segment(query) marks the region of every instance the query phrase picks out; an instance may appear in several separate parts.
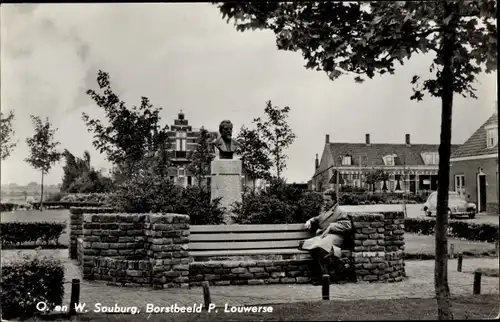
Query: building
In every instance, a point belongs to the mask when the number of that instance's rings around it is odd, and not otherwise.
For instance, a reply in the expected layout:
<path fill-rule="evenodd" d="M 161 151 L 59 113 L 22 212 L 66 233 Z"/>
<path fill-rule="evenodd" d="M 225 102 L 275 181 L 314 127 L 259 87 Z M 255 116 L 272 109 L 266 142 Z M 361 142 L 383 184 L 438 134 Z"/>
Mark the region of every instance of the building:
<path fill-rule="evenodd" d="M 451 158 L 450 181 L 450 190 L 457 191 L 464 199 L 477 204 L 479 212 L 485 212 L 498 214 L 498 188 L 499 184 L 498 169 L 498 120 L 497 113 L 494 113 L 463 145 L 452 154 Z"/>
<path fill-rule="evenodd" d="M 339 174 L 339 187 L 346 185 L 368 189 L 372 188 L 367 182 L 367 174 L 377 170 L 381 170 L 388 175 L 388 180 L 384 182 L 378 182 L 374 185 L 376 191 L 384 190 L 396 192 L 409 192 L 416 193 L 436 190 L 439 158 L 438 151 L 439 145 L 427 144 L 413 144 L 410 140 L 410 134 L 406 134 L 405 139 L 402 144 L 371 143 L 370 134 L 366 134 L 364 143 L 338 143 L 330 142 L 330 136 L 326 135 L 325 145 L 320 161 L 316 154 L 315 171 L 310 185 L 314 190 L 323 192 L 328 189 L 334 189 L 337 183 L 337 170 Z M 452 145 L 452 153 L 457 149 L 459 145 Z"/>
<path fill-rule="evenodd" d="M 196 185 L 197 183 L 196 179 L 193 173 L 191 173 L 187 167 L 190 162 L 190 156 L 196 148 L 197 140 L 200 133 L 200 129 L 194 129 L 185 118 L 185 114 L 181 111 L 178 115 L 177 119 L 174 120 L 174 124 L 170 126 L 168 133 L 168 145 L 167 143 L 170 159 L 172 165 L 169 169 L 168 173 L 171 179 L 181 186 Z M 209 131 L 209 135 L 212 140 L 217 138 L 218 131 Z M 207 179 L 207 184 L 210 184 L 210 175 Z"/>

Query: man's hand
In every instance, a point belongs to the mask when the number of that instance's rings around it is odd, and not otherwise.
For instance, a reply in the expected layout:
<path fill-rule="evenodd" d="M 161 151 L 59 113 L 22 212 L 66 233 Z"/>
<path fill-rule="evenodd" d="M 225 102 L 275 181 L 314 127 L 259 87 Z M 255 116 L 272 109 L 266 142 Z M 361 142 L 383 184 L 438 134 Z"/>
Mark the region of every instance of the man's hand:
<path fill-rule="evenodd" d="M 304 226 L 306 229 L 310 229 L 311 227 L 311 223 L 309 219 L 304 225 Z"/>
<path fill-rule="evenodd" d="M 323 232 L 321 235 L 321 238 L 323 238 L 327 236 L 330 232 L 330 226 L 328 226 Z"/>

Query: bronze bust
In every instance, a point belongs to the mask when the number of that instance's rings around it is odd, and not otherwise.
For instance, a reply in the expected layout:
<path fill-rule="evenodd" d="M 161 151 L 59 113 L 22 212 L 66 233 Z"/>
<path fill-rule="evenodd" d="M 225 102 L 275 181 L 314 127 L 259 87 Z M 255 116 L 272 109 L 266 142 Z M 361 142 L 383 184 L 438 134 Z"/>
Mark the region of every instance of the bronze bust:
<path fill-rule="evenodd" d="M 232 138 L 233 124 L 228 120 L 223 120 L 219 126 L 219 130 L 220 136 L 214 141 L 213 146 L 218 150 L 220 159 L 233 159 L 233 156 L 238 149 L 239 145 L 237 141 Z"/>

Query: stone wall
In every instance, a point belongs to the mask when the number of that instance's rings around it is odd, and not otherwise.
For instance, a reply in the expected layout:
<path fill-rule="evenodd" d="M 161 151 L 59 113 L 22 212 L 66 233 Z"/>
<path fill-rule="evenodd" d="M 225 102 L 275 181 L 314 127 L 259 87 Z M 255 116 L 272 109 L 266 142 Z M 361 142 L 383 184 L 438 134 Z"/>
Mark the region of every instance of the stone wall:
<path fill-rule="evenodd" d="M 70 231 L 69 236 L 70 242 L 68 252 L 70 253 L 68 254 L 70 259 L 76 259 L 78 255 L 77 254 L 77 240 L 82 234 L 83 217 L 83 213 L 73 213 L 70 209 Z"/>
<path fill-rule="evenodd" d="M 145 233 L 150 246 L 148 250 L 148 257 L 152 263 L 152 283 L 154 288 L 189 287 L 189 264 L 191 260 L 188 253 L 189 231 L 189 216 L 185 215 L 179 215 L 169 214 L 167 215 L 159 214 L 148 215 L 148 220 L 145 224 Z"/>
<path fill-rule="evenodd" d="M 82 236 L 83 224 L 83 214 L 112 213 L 116 212 L 116 210 L 112 208 L 104 207 L 70 207 L 70 243 L 68 251 L 69 251 L 69 259 L 77 259 L 77 239 Z"/>
<path fill-rule="evenodd" d="M 404 264 L 404 213 L 392 213 L 388 212 L 383 214 L 358 214 L 352 216 L 354 231 L 354 248 L 353 253 L 354 263 L 357 281 L 382 282 L 392 282 L 401 281 L 405 275 Z"/>
<path fill-rule="evenodd" d="M 256 260 L 242 259 L 237 260 L 225 259 L 196 262 L 189 256 L 188 246 L 189 240 L 189 217 L 185 215 L 167 214 L 83 214 L 81 235 L 75 240 L 76 256 L 82 268 L 84 279 L 104 280 L 114 285 L 135 286 L 151 286 L 156 288 L 186 287 L 199 285 L 203 281 L 208 281 L 214 285 L 251 285 L 285 283 L 310 283 L 310 259 L 260 259 Z M 356 276 L 357 282 L 400 282 L 405 276 L 404 251 L 404 212 L 388 212 L 383 214 L 350 214 L 353 224 L 353 249 L 343 252 L 341 263 L 346 267 L 350 265 Z M 74 214 L 71 219 L 80 220 Z"/>
<path fill-rule="evenodd" d="M 185 215 L 169 214 L 84 214 L 80 248 L 78 252 L 78 260 L 82 268 L 84 279 L 108 281 L 112 284 L 128 286 L 141 286 L 150 285 L 156 288 L 173 287 L 187 287 L 189 280 L 189 255 L 187 251 L 187 247 L 189 232 L 189 217 Z"/>
<path fill-rule="evenodd" d="M 297 260 L 291 259 L 289 260 L 271 260 L 249 261 L 229 261 L 197 262 L 191 263 L 189 267 L 190 271 L 189 277 L 191 286 L 200 286 L 202 281 L 208 281 L 214 285 L 255 285 L 285 283 L 310 283 L 310 260 Z"/>

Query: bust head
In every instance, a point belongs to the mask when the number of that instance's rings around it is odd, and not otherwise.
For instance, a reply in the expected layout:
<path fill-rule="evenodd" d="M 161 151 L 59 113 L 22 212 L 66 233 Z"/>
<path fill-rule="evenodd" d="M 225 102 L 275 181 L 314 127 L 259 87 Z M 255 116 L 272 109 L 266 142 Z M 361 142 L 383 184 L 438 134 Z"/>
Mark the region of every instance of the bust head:
<path fill-rule="evenodd" d="M 220 123 L 219 128 L 219 132 L 223 140 L 227 141 L 231 140 L 232 135 L 233 125 L 229 120 L 224 120 Z"/>

